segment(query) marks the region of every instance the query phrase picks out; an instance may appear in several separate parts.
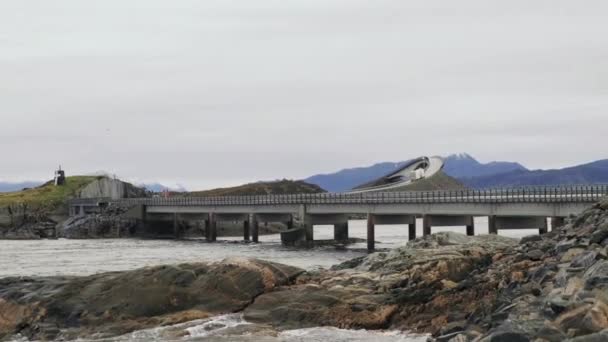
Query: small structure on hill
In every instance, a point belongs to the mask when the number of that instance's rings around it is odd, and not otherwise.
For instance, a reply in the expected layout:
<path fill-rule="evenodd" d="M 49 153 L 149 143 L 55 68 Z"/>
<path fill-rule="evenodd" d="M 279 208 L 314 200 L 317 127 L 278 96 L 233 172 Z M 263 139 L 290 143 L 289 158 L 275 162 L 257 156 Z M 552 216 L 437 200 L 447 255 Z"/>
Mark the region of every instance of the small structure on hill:
<path fill-rule="evenodd" d="M 61 166 L 59 166 L 59 169 L 55 171 L 54 184 L 56 186 L 61 186 L 65 184 L 65 178 L 66 180 L 65 173 L 66 172 L 61 169 Z"/>

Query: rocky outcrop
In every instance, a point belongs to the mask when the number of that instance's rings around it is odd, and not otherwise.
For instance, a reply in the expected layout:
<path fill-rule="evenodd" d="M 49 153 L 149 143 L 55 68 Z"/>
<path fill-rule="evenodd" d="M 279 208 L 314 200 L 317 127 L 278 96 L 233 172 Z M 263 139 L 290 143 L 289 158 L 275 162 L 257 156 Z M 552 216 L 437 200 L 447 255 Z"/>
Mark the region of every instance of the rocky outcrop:
<path fill-rule="evenodd" d="M 111 238 L 129 237 L 134 235 L 137 224 L 137 220 L 115 216 L 111 216 L 100 214 L 72 217 L 62 223 L 58 231 L 59 237 L 71 239 Z"/>
<path fill-rule="evenodd" d="M 577 341 L 604 341 L 608 327 L 608 201 L 596 205 L 563 227 L 544 235 L 524 238 L 520 242 L 496 236 L 480 236 L 472 238 L 452 233 L 441 233 L 413 241 L 406 247 L 393 250 L 387 253 L 377 253 L 336 266 L 333 270 L 307 273 L 298 278 L 297 284 L 262 295 L 245 310 L 245 317 L 253 322 L 268 323 L 280 327 L 294 328 L 321 325 L 368 329 L 387 328 L 431 333 L 438 341 L 559 341 L 570 339 Z"/>
<path fill-rule="evenodd" d="M 220 314 L 238 312 L 250 304 L 256 297 L 277 287 L 288 284 L 303 271 L 297 268 L 258 260 L 231 258 L 215 264 L 189 264 L 148 268 L 133 271 L 108 273 L 84 277 L 18 278 L 0 278 L 0 340 L 18 333 L 31 339 L 71 339 L 81 336 L 93 336 L 102 338 L 154 326 L 174 324 Z"/>
<path fill-rule="evenodd" d="M 51 217 L 53 213 L 50 213 L 35 207 L 28 206 L 27 204 L 19 204 L 0 208 L 0 239 L 18 240 L 25 239 L 56 238 L 55 228 L 57 224 Z"/>
<path fill-rule="evenodd" d="M 297 285 L 271 292 L 260 297 L 245 310 L 245 318 L 254 322 L 271 324 L 284 328 L 302 328 L 321 325 L 330 325 L 343 328 L 374 329 L 401 327 L 406 330 L 416 328 L 421 331 L 439 331 L 446 321 L 440 318 L 459 302 L 432 301 L 435 296 L 452 291 L 474 271 L 485 268 L 497 253 L 503 253 L 517 245 L 517 240 L 496 236 L 468 237 L 454 233 L 439 233 L 413 242 L 406 246 L 386 253 L 377 253 L 336 266 L 333 270 L 306 274 L 299 277 Z M 466 304 L 470 306 L 479 298 L 475 294 L 461 295 L 462 310 Z M 462 311 L 463 319 L 467 311 Z"/>

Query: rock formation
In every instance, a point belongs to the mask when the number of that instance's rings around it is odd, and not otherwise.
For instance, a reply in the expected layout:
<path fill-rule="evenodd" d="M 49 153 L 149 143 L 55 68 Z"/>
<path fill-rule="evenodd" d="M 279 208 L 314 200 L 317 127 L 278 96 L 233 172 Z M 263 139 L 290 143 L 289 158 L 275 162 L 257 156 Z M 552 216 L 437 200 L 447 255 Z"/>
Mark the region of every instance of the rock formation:
<path fill-rule="evenodd" d="M 154 267 L 125 272 L 105 273 L 86 277 L 8 278 L 0 279 L 0 339 L 17 334 L 36 340 L 72 339 L 82 336 L 107 337 L 155 326 L 175 324 L 216 315 L 241 311 L 259 295 L 276 287 L 287 284 L 304 271 L 297 268 L 263 261 L 232 258 L 219 263 L 209 264 L 204 263 Z"/>

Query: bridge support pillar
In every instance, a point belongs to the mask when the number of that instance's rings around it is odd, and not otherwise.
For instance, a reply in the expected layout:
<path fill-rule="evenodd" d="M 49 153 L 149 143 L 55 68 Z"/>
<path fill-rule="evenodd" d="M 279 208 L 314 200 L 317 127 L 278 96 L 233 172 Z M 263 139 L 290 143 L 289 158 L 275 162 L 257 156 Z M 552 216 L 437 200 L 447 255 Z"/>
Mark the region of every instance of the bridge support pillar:
<path fill-rule="evenodd" d="M 313 221 L 311 216 L 307 214 L 306 213 L 303 217 L 303 227 L 305 231 L 306 242 L 307 241 L 314 241 L 314 228 Z"/>
<path fill-rule="evenodd" d="M 294 225 L 294 222 L 293 215 L 290 215 L 290 219 L 286 222 L 286 226 L 288 230 L 289 230 L 293 229 Z"/>
<path fill-rule="evenodd" d="M 245 220 L 243 224 L 243 227 L 244 241 L 250 241 L 250 220 Z"/>
<path fill-rule="evenodd" d="M 427 215 L 426 214 L 423 218 L 423 236 L 427 236 L 431 234 L 431 220 L 429 216 Z"/>
<path fill-rule="evenodd" d="M 345 241 L 349 239 L 349 225 L 348 220 L 347 222 L 336 224 L 334 224 L 334 240 L 339 241 Z"/>
<path fill-rule="evenodd" d="M 552 230 L 554 230 L 557 228 L 559 228 L 565 225 L 565 218 L 563 217 L 552 217 L 551 222 L 552 220 Z"/>
<path fill-rule="evenodd" d="M 539 228 L 539 233 L 540 235 L 545 234 L 548 232 L 548 227 L 547 218 L 543 218 L 542 223 L 541 221 L 541 226 Z"/>
<path fill-rule="evenodd" d="M 409 224 L 408 227 L 408 238 L 410 241 L 416 239 L 417 231 L 416 222 L 416 218 L 414 218 L 414 222 Z"/>
<path fill-rule="evenodd" d="M 180 238 L 180 230 L 178 218 L 178 214 L 174 212 L 173 217 L 173 230 L 174 236 L 176 239 Z"/>
<path fill-rule="evenodd" d="M 375 216 L 372 214 L 368 214 L 367 219 L 367 247 L 369 252 L 370 252 L 375 250 Z"/>
<path fill-rule="evenodd" d="M 259 242 L 259 222 L 256 216 L 257 215 L 252 215 L 252 223 L 251 236 L 252 242 L 257 243 Z"/>
<path fill-rule="evenodd" d="M 466 226 L 466 230 L 467 236 L 474 236 L 475 234 L 475 226 L 474 222 L 471 222 L 471 224 Z"/>
<path fill-rule="evenodd" d="M 206 240 L 209 242 L 213 242 L 217 240 L 217 226 L 216 215 L 213 213 L 209 213 L 209 216 L 205 223 L 206 227 Z"/>
<path fill-rule="evenodd" d="M 488 233 L 491 234 L 496 235 L 498 234 L 498 230 L 496 222 L 496 216 L 489 216 L 488 219 Z"/>

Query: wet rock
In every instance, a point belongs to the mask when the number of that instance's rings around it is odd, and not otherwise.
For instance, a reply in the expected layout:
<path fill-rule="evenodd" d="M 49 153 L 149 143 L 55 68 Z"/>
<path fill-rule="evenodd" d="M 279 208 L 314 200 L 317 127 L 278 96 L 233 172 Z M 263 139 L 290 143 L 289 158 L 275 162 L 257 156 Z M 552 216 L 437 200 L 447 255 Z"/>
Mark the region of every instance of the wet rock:
<path fill-rule="evenodd" d="M 527 253 L 527 258 L 531 260 L 537 260 L 535 261 L 541 260 L 544 254 L 541 250 L 536 249 Z"/>
<path fill-rule="evenodd" d="M 588 269 L 585 273 L 583 278 L 585 282 L 585 287 L 588 289 L 608 287 L 608 261 L 602 260 L 597 262 Z"/>
<path fill-rule="evenodd" d="M 113 215 L 106 213 L 101 214 L 71 217 L 60 225 L 58 232 L 59 237 L 71 239 L 109 238 L 129 237 L 133 235 L 137 222 L 133 219 L 124 218 L 118 215 Z"/>
<path fill-rule="evenodd" d="M 571 267 L 577 268 L 581 268 L 585 269 L 589 267 L 595 263 L 598 253 L 595 251 L 587 251 L 578 255 L 573 259 L 571 263 Z"/>
<path fill-rule="evenodd" d="M 593 243 L 600 243 L 607 238 L 608 238 L 608 224 L 603 224 L 603 225 L 597 228 L 597 230 L 592 233 L 590 237 L 590 242 Z"/>
<path fill-rule="evenodd" d="M 258 296 L 279 286 L 288 284 L 304 271 L 297 268 L 253 259 L 231 258 L 215 264 L 189 264 L 148 268 L 133 271 L 106 273 L 86 277 L 64 278 L 60 277 L 44 278 L 0 278 L 0 332 L 7 333 L 28 332 L 31 338 L 39 338 L 48 332 L 43 329 L 23 329 L 34 325 L 41 327 L 52 325 L 62 328 L 71 328 L 75 337 L 92 333 L 103 333 L 113 336 L 148 327 L 234 312 L 242 310 Z"/>
<path fill-rule="evenodd" d="M 563 253 L 572 248 L 576 245 L 576 240 L 572 239 L 571 240 L 561 241 L 555 246 L 555 249 L 557 253 Z"/>
<path fill-rule="evenodd" d="M 531 235 L 523 237 L 520 241 L 520 244 L 529 244 L 527 243 L 542 241 L 542 236 L 538 235 Z"/>

